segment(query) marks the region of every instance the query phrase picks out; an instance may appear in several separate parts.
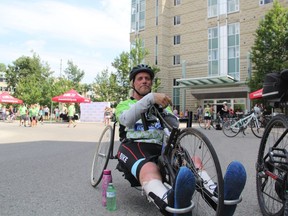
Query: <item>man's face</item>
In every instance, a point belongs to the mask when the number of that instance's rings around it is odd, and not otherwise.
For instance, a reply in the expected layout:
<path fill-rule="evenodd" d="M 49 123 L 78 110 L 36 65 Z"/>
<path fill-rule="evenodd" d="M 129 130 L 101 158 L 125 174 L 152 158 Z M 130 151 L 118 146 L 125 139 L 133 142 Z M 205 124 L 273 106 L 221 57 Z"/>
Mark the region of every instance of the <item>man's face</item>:
<path fill-rule="evenodd" d="M 135 76 L 134 87 L 141 95 L 145 95 L 151 91 L 152 82 L 151 78 L 149 74 L 145 72 L 140 72 Z"/>

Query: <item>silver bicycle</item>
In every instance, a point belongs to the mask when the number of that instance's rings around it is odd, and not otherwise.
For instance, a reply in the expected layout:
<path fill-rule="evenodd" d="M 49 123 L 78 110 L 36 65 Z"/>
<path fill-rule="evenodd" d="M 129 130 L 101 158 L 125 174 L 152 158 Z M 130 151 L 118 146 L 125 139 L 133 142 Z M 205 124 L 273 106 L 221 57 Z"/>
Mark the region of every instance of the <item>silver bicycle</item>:
<path fill-rule="evenodd" d="M 251 113 L 251 114 L 245 117 L 238 120 L 234 119 L 231 119 L 227 121 L 223 124 L 223 128 L 222 130 L 224 134 L 228 137 L 234 137 L 240 133 L 242 131 L 245 136 L 245 130 L 249 127 L 251 128 L 252 132 L 256 137 L 261 138 L 262 138 L 264 131 L 265 128 L 263 123 L 258 119 L 258 114 L 257 114 L 254 112 Z"/>

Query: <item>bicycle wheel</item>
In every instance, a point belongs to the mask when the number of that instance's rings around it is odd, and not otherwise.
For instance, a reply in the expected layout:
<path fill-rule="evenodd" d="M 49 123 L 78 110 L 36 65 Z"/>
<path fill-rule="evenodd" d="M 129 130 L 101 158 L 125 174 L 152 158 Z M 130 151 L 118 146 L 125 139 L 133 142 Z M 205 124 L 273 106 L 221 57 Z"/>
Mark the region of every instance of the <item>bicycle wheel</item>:
<path fill-rule="evenodd" d="M 108 125 L 109 126 L 106 126 L 100 137 L 99 141 L 97 144 L 96 149 L 93 160 L 91 174 L 91 184 L 94 188 L 95 187 L 99 184 L 102 178 L 104 168 L 105 169 L 106 169 L 109 159 L 112 145 L 114 140 L 112 140 L 113 136 L 113 131 L 112 126 Z"/>
<path fill-rule="evenodd" d="M 251 121 L 251 126 L 250 124 L 252 132 L 256 137 L 261 138 L 262 138 L 265 128 L 263 123 L 261 122 L 263 121 L 258 120 L 258 127 L 256 126 L 256 122 L 253 118 Z"/>
<path fill-rule="evenodd" d="M 277 115 L 270 120 L 264 132 L 259 148 L 257 161 L 256 168 L 256 181 L 258 202 L 261 210 L 264 216 L 278 216 L 283 215 L 284 211 L 284 189 L 283 184 L 288 184 L 284 181 L 282 185 L 278 180 L 282 178 L 282 180 L 286 174 L 287 176 L 287 169 L 288 165 L 287 156 L 281 158 L 277 156 L 279 155 L 280 150 L 284 151 L 288 150 L 288 118 L 283 115 Z M 278 157 L 277 160 L 275 160 L 274 156 Z"/>
<path fill-rule="evenodd" d="M 224 123 L 223 124 L 222 130 L 224 134 L 228 137 L 235 137 L 240 131 L 240 125 L 236 120 L 232 119 L 228 120 Z"/>
<path fill-rule="evenodd" d="M 193 214 L 198 216 L 203 215 L 215 215 L 220 216 L 224 205 L 224 190 L 222 173 L 220 164 L 216 153 L 210 141 L 204 134 L 197 130 L 193 128 L 187 128 L 182 130 L 177 140 L 176 146 L 181 149 L 183 149 L 186 154 L 186 159 L 188 163 L 196 178 L 196 190 L 194 194 L 192 199 L 196 207 L 193 210 Z M 195 160 L 201 163 L 201 167 L 197 166 Z M 207 173 L 205 180 L 200 177 Z M 212 196 L 217 199 L 217 201 L 213 200 Z"/>

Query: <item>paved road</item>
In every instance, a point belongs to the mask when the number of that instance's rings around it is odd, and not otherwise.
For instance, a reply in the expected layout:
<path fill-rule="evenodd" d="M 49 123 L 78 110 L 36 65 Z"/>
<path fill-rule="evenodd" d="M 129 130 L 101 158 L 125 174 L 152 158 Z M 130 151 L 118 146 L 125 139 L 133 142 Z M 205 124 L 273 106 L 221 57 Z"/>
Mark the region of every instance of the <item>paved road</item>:
<path fill-rule="evenodd" d="M 112 161 L 109 166 L 113 171 L 113 178 L 117 191 L 118 211 L 109 214 L 101 205 L 101 190 L 90 186 L 90 173 L 92 160 L 97 139 L 104 127 L 102 123 L 79 123 L 76 128 L 67 128 L 67 124 L 59 124 L 49 123 L 32 128 L 19 127 L 17 123 L 6 123 L 0 122 L 0 216 L 12 215 L 30 216 L 79 215 L 84 216 L 103 215 L 160 215 L 153 204 L 147 202 L 145 197 L 141 195 L 140 191 L 130 187 L 128 183 L 115 168 L 116 164 Z M 213 143 L 219 157 L 224 170 L 232 159 L 237 159 L 245 165 L 248 175 L 248 181 L 243 194 L 243 200 L 237 209 L 235 215 L 252 215 L 256 216 L 261 215 L 256 198 L 255 181 L 255 163 L 260 140 L 249 133 L 246 137 L 226 138 L 222 132 L 213 130 L 207 131 L 201 129 Z"/>

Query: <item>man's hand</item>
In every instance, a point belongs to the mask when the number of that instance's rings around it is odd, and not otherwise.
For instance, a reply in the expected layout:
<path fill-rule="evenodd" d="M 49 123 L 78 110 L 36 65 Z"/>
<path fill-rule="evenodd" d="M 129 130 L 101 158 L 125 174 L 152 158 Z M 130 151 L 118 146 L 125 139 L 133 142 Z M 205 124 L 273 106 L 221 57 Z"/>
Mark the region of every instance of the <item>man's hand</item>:
<path fill-rule="evenodd" d="M 163 93 L 153 93 L 154 97 L 155 104 L 157 104 L 164 108 L 165 108 L 169 105 L 171 105 L 172 107 L 172 102 L 170 98 L 171 97 L 169 97 Z"/>

